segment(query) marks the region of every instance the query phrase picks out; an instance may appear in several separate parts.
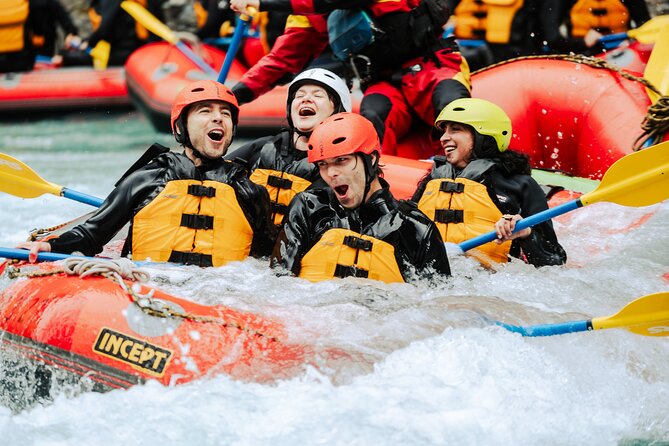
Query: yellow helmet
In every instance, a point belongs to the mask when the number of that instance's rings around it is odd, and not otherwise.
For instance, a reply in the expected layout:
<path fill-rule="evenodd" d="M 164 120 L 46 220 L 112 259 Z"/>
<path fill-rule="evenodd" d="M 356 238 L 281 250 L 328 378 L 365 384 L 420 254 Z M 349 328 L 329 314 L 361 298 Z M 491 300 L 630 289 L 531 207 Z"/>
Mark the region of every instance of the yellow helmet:
<path fill-rule="evenodd" d="M 508 147 L 510 142 L 512 131 L 511 121 L 507 114 L 497 105 L 489 101 L 477 98 L 461 98 L 451 102 L 441 111 L 434 124 L 436 128 L 442 131 L 445 122 L 456 122 L 470 125 L 478 134 L 491 136 L 495 141 L 500 152 L 505 151 Z"/>

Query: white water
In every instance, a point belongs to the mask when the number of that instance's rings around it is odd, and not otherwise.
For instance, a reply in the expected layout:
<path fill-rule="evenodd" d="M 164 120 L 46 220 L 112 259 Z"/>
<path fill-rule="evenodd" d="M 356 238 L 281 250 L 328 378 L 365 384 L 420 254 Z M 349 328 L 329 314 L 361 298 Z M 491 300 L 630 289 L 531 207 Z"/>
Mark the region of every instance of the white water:
<path fill-rule="evenodd" d="M 641 444 L 633 440 L 669 441 L 669 339 L 641 336 L 615 329 L 544 338 L 524 338 L 485 323 L 481 316 L 521 325 L 579 320 L 613 314 L 634 298 L 669 289 L 669 230 L 669 203 L 645 208 L 627 208 L 601 202 L 576 211 L 555 222 L 557 232 L 570 257 L 568 266 L 537 269 L 521 263 L 511 263 L 492 274 L 465 257 L 452 258 L 453 278 L 436 283 L 389 285 L 348 279 L 311 285 L 296 278 L 275 277 L 264 263 L 256 259 L 204 271 L 194 267 L 150 268 L 154 284 L 173 294 L 207 303 L 219 303 L 284 320 L 291 341 L 347 351 L 352 358 L 305 370 L 293 379 L 263 385 L 234 381 L 224 376 L 170 388 L 151 383 L 128 390 L 59 397 L 54 403 L 13 414 L 0 405 L 0 431 L 4 444 L 239 444 L 244 445 L 347 444 L 465 444 L 470 445 L 547 444 Z M 28 164 L 47 180 L 102 197 L 156 135 L 135 115 L 101 119 L 45 121 L 30 125 L 1 125 L 0 148 Z M 30 229 L 58 224 L 88 211 L 90 207 L 50 195 L 26 200 L 1 194 L 0 199 L 0 246 L 11 246 L 24 239 Z M 626 229 L 649 212 L 651 218 L 638 228 Z"/>

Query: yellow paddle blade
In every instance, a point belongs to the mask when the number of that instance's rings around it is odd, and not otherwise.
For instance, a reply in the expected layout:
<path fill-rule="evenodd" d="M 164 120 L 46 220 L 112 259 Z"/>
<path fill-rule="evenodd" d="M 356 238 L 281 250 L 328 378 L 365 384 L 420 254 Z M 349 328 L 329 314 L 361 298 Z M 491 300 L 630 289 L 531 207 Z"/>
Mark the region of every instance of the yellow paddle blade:
<path fill-rule="evenodd" d="M 641 26 L 635 29 L 632 29 L 627 32 L 628 36 L 644 44 L 653 43 L 659 40 L 658 37 L 660 32 L 664 27 L 669 26 L 669 15 L 661 15 L 652 18 Z"/>
<path fill-rule="evenodd" d="M 663 27 L 653 48 L 644 72 L 644 78 L 648 80 L 651 84 L 657 88 L 663 96 L 669 95 L 669 24 Z M 660 98 L 655 92 L 646 89 L 653 104 Z"/>
<path fill-rule="evenodd" d="M 579 199 L 584 206 L 600 201 L 605 201 L 622 205 L 636 207 L 652 205 L 663 201 L 669 198 L 669 140 L 637 152 L 626 155 L 614 163 L 607 171 L 602 179 L 600 184 L 595 190 L 584 195 Z"/>
<path fill-rule="evenodd" d="M 153 33 L 169 43 L 175 45 L 179 40 L 173 31 L 142 6 L 139 3 L 127 1 L 123 1 L 120 6 L 138 22 Z"/>
<path fill-rule="evenodd" d="M 20 161 L 4 153 L 0 153 L 0 190 L 15 196 L 25 198 L 34 198 L 42 195 L 48 193 L 59 196 L 63 187 L 46 181 L 39 176 L 29 167 Z"/>
<path fill-rule="evenodd" d="M 109 42 L 102 40 L 100 40 L 96 45 L 90 52 L 90 54 L 93 59 L 93 65 L 96 70 L 103 70 L 107 68 L 108 63 L 110 54 L 111 46 Z"/>
<path fill-rule="evenodd" d="M 651 336 L 669 336 L 669 292 L 662 292 L 644 296 L 629 303 L 613 316 L 593 318 L 591 322 L 594 329 L 623 328 L 640 335 Z"/>

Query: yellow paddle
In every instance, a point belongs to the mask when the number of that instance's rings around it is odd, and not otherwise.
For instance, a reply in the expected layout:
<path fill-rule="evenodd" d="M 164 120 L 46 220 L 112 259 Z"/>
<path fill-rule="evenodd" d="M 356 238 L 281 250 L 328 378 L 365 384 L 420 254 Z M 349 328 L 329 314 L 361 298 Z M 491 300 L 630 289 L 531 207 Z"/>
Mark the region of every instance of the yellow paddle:
<path fill-rule="evenodd" d="M 622 33 L 617 33 L 604 36 L 599 40 L 604 44 L 605 48 L 610 49 L 616 47 L 625 39 L 632 38 L 642 43 L 647 44 L 661 41 L 659 34 L 662 29 L 666 26 L 669 26 L 669 15 L 661 15 L 652 18 L 648 21 L 639 27 Z"/>
<path fill-rule="evenodd" d="M 647 206 L 658 203 L 669 198 L 669 140 L 640 151 L 629 154 L 618 160 L 608 169 L 596 189 L 583 195 L 579 198 L 519 220 L 514 229 L 514 233 L 584 206 L 603 201 L 633 207 Z M 495 231 L 491 231 L 463 242 L 457 245 L 463 252 L 495 240 L 497 236 Z"/>
<path fill-rule="evenodd" d="M 669 96 L 669 23 L 659 33 L 659 37 L 653 48 L 644 72 L 644 78 L 648 80 L 652 85 L 656 87 L 663 96 Z M 659 95 L 653 91 L 646 89 L 653 104 L 659 99 Z"/>
<path fill-rule="evenodd" d="M 197 54 L 191 50 L 188 46 L 181 42 L 177 36 L 168 26 L 163 23 L 141 5 L 135 2 L 123 1 L 120 6 L 138 22 L 154 34 L 173 45 L 195 64 L 204 72 L 215 79 L 219 74 Z"/>
<path fill-rule="evenodd" d="M 669 336 L 669 292 L 661 292 L 639 298 L 629 303 L 613 316 L 598 317 L 587 320 L 575 321 L 560 323 L 529 326 L 525 327 L 506 324 L 499 322 L 495 322 L 508 330 L 528 337 L 547 336 L 594 330 L 614 328 L 622 328 L 640 335 L 658 337 Z"/>
<path fill-rule="evenodd" d="M 102 40 L 100 40 L 93 49 L 91 49 L 89 53 L 93 60 L 93 65 L 96 70 L 103 70 L 107 68 L 108 63 L 110 54 L 111 46 L 109 42 Z"/>
<path fill-rule="evenodd" d="M 99 198 L 83 193 L 72 190 L 49 182 L 43 179 L 29 167 L 14 157 L 0 152 L 0 191 L 5 192 L 18 197 L 27 198 L 34 198 L 47 193 L 68 198 L 83 203 L 98 207 L 102 204 L 103 200 Z"/>

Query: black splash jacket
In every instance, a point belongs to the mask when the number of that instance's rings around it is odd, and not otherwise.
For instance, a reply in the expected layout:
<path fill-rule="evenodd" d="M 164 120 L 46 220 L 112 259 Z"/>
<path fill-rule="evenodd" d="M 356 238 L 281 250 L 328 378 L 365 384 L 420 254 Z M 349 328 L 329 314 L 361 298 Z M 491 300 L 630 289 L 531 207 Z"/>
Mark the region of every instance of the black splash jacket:
<path fill-rule="evenodd" d="M 133 172 L 119 182 L 96 213 L 85 222 L 64 233 L 60 237 L 49 241 L 53 252 L 70 253 L 77 251 L 90 256 L 100 253 L 103 248 L 126 223 L 130 222 L 137 213 L 155 199 L 169 181 L 191 179 L 200 181 L 209 180 L 229 184 L 234 190 L 239 204 L 253 231 L 251 255 L 264 256 L 271 252 L 275 230 L 269 218 L 269 198 L 265 189 L 251 182 L 244 167 L 233 162 L 211 161 L 197 168 L 183 153 L 166 152 L 156 157 L 149 163 Z M 126 240 L 126 248 L 133 245 Z M 132 235 L 132 229 L 127 232 Z"/>
<path fill-rule="evenodd" d="M 476 178 L 469 178 L 485 185 L 492 201 L 503 214 L 519 214 L 523 217 L 527 217 L 548 209 L 548 205 L 544 192 L 536 181 L 529 175 L 517 173 L 511 173 L 500 165 L 486 159 L 471 161 L 475 163 L 478 161 L 485 162 L 486 166 L 477 173 Z M 565 251 L 558 241 L 551 220 L 532 227 L 530 237 L 513 239 L 509 255 L 518 258 L 525 258 L 527 262 L 535 266 L 561 265 L 566 262 L 567 256 Z M 417 204 L 424 193 L 427 184 L 431 179 L 446 178 L 454 179 L 460 175 L 442 156 L 435 157 L 435 167 L 420 183 L 412 199 Z"/>
<path fill-rule="evenodd" d="M 272 266 L 281 266 L 299 276 L 302 258 L 320 239 L 324 233 L 333 228 L 349 229 L 358 233 L 376 238 L 395 246 L 395 259 L 405 281 L 412 279 L 414 274 L 420 277 L 429 277 L 435 272 L 445 275 L 450 275 L 450 267 L 442 239 L 434 223 L 421 212 L 413 203 L 397 201 L 389 191 L 387 183 L 381 179 L 383 188 L 372 195 L 368 201 L 355 210 L 348 210 L 342 207 L 330 189 L 317 189 L 299 194 L 292 202 L 272 254 L 271 261 Z"/>

